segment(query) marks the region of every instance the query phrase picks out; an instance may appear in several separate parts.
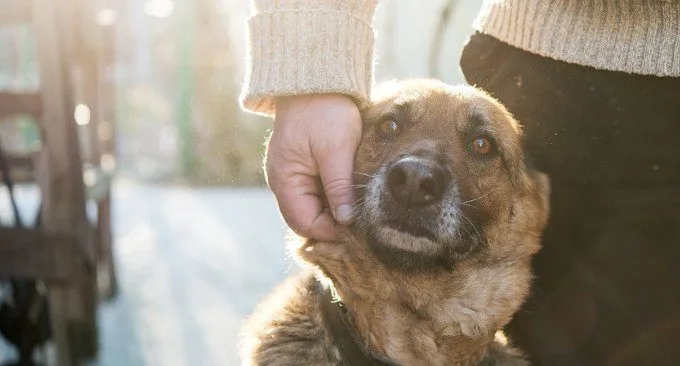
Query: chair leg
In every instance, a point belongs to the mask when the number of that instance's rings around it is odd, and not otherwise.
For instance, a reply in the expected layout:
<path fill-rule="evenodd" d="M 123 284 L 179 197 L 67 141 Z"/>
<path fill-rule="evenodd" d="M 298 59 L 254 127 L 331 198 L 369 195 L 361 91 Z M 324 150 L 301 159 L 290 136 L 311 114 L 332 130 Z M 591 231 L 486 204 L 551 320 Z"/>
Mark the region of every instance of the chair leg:
<path fill-rule="evenodd" d="M 98 269 L 101 280 L 100 287 L 101 298 L 104 300 L 110 300 L 116 297 L 118 293 L 118 283 L 112 245 L 111 218 L 111 195 L 110 192 L 98 203 L 98 222 L 97 220 L 98 248 Z"/>

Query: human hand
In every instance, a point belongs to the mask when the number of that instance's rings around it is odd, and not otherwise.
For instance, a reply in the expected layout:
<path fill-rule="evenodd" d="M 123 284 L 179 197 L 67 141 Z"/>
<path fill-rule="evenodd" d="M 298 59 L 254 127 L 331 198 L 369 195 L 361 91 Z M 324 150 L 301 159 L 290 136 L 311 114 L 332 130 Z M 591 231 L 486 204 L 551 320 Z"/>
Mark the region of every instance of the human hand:
<path fill-rule="evenodd" d="M 283 218 L 293 231 L 302 236 L 331 241 L 338 239 L 336 230 L 338 223 L 346 225 L 351 223 L 353 197 L 352 178 L 355 154 L 361 139 L 362 123 L 358 108 L 352 99 L 338 93 L 278 97 L 276 105 L 276 113 L 273 132 L 269 140 L 266 157 L 267 182 L 275 195 Z"/>

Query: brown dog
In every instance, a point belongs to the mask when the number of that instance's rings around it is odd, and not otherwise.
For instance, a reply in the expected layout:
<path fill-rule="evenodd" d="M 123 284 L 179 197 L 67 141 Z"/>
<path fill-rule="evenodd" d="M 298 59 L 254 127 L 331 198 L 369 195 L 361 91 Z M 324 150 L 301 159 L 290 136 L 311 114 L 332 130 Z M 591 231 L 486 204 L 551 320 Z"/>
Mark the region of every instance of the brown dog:
<path fill-rule="evenodd" d="M 437 81 L 413 80 L 384 86 L 371 105 L 363 111 L 364 133 L 355 163 L 358 200 L 356 222 L 345 234 L 342 243 L 297 240 L 293 249 L 306 271 L 288 280 L 269 300 L 262 304 L 245 328 L 244 351 L 245 364 L 260 365 L 478 365 L 527 365 L 518 353 L 502 344 L 494 335 L 508 322 L 527 296 L 530 284 L 530 258 L 539 250 L 540 236 L 548 217 L 548 182 L 545 176 L 528 168 L 522 152 L 520 127 L 501 104 L 486 94 L 468 86 L 448 86 Z"/>

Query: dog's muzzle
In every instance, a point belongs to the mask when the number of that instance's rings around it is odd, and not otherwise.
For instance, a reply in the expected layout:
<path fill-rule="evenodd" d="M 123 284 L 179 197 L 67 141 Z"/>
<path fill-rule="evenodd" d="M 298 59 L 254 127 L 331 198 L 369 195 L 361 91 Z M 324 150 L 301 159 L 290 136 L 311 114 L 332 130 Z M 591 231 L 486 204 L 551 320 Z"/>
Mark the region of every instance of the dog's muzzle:
<path fill-rule="evenodd" d="M 364 197 L 364 208 L 357 219 L 358 226 L 367 236 L 369 245 L 383 262 L 402 268 L 437 268 L 443 266 L 449 267 L 454 261 L 482 247 L 483 241 L 479 234 L 478 225 L 474 225 L 473 218 L 467 218 L 463 212 L 458 184 L 454 173 L 438 162 L 446 159 L 433 153 L 420 153 L 401 156 L 392 162 L 386 164 L 367 182 Z"/>
<path fill-rule="evenodd" d="M 416 237 L 426 238 L 434 242 L 440 241 L 442 230 L 455 224 L 454 220 L 450 220 L 455 214 L 456 189 L 450 174 L 437 160 L 432 154 L 410 154 L 405 156 L 401 156 L 381 169 L 369 183 L 366 195 L 367 220 L 376 230 L 384 232 L 389 229 Z"/>

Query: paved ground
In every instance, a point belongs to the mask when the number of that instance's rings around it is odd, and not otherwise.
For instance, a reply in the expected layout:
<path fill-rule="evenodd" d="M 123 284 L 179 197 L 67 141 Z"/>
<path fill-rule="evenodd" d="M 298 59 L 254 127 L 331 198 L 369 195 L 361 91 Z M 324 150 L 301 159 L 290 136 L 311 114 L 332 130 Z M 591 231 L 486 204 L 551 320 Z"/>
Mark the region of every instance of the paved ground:
<path fill-rule="evenodd" d="M 285 258 L 283 240 L 285 232 L 270 193 L 263 189 L 195 189 L 146 185 L 118 182 L 114 191 L 114 227 L 116 257 L 122 292 L 116 300 L 102 306 L 100 313 L 102 337 L 102 352 L 97 366 L 188 366 L 237 365 L 236 343 L 238 329 L 244 317 L 251 312 L 255 303 L 283 278 L 292 266 Z M 4 197 L 0 197 L 0 216 L 8 208 Z M 0 344 L 0 361 L 6 352 Z M 32 199 L 23 199 L 30 205 Z"/>

